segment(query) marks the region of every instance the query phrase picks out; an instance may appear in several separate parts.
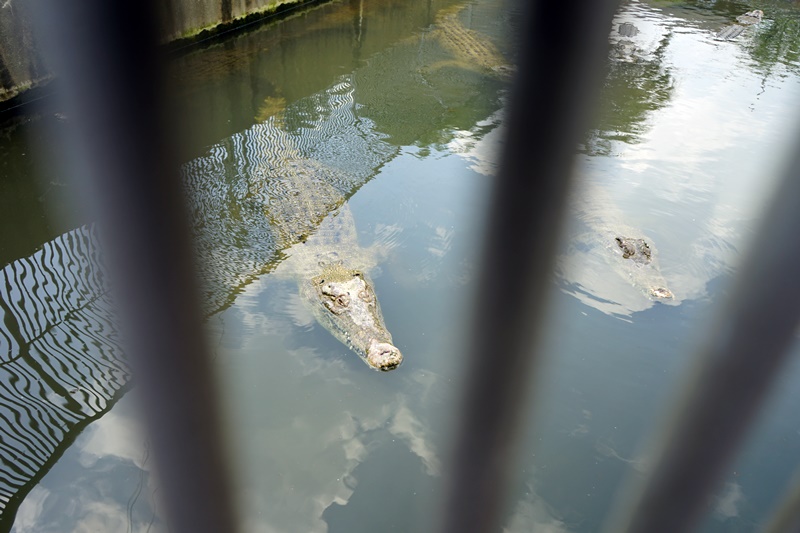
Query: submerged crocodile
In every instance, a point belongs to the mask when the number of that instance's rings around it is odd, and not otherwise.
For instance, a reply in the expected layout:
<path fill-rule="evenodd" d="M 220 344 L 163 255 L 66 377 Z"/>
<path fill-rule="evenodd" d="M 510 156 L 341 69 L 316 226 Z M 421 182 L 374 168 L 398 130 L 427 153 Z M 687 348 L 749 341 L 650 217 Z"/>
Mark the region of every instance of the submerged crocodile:
<path fill-rule="evenodd" d="M 763 19 L 764 13 L 762 10 L 754 10 L 738 16 L 736 20 L 741 24 L 746 25 L 752 25 L 760 23 Z"/>
<path fill-rule="evenodd" d="M 642 269 L 655 268 L 652 249 L 645 239 L 641 238 L 634 238 L 622 236 L 616 236 L 615 241 L 622 254 L 623 259 L 629 259 L 636 265 L 634 268 Z M 673 295 L 671 291 L 664 286 L 654 284 L 650 284 L 645 286 L 648 295 L 654 298 L 665 299 L 672 299 Z M 654 277 L 652 272 L 649 277 L 652 281 Z M 639 277 L 631 275 L 632 278 Z"/>
<path fill-rule="evenodd" d="M 746 27 L 758 24 L 762 21 L 764 14 L 762 10 L 753 10 L 740 15 L 736 19 L 738 24 L 730 25 L 721 29 L 715 36 L 715 40 L 729 41 L 734 39 L 740 35 L 745 31 Z"/>
<path fill-rule="evenodd" d="M 286 273 L 298 281 L 301 296 L 318 322 L 363 359 L 372 369 L 385 371 L 397 368 L 403 360 L 400 350 L 393 345 L 392 337 L 385 325 L 373 285 L 366 271 L 376 265 L 378 251 L 358 246 L 355 224 L 344 197 L 334 187 L 336 171 L 317 162 L 305 159 L 296 151 L 289 148 L 280 154 L 281 161 L 271 173 L 275 182 L 270 196 L 272 204 L 265 211 L 286 258 L 276 270 L 276 274 Z"/>
<path fill-rule="evenodd" d="M 513 72 L 513 68 L 497 48 L 486 37 L 475 31 L 464 26 L 459 17 L 460 12 L 464 9 L 464 4 L 442 10 L 438 13 L 435 20 L 435 26 L 431 35 L 439 40 L 444 48 L 457 58 L 453 61 L 438 63 L 431 68 L 437 68 L 449 64 L 463 68 L 475 68 L 484 72 L 502 76 L 507 76 Z"/>
<path fill-rule="evenodd" d="M 579 289 L 573 295 L 599 309 L 617 314 L 627 314 L 647 308 L 655 302 L 674 303 L 676 299 L 660 269 L 657 252 L 652 240 L 641 231 L 625 222 L 625 217 L 604 187 L 584 183 L 581 191 L 573 196 L 571 203 L 580 224 L 587 231 L 579 230 L 570 240 L 570 245 L 559 261 L 558 272 L 563 279 Z M 637 291 L 626 290 L 625 285 L 636 287 Z"/>
<path fill-rule="evenodd" d="M 657 252 L 651 241 L 642 232 L 621 223 L 605 226 L 600 223 L 593 228 L 591 233 L 575 236 L 572 245 L 592 255 L 599 255 L 600 262 L 609 265 L 612 271 L 640 291 L 648 299 L 652 301 L 674 300 L 674 296 L 661 272 L 657 256 Z M 600 294 L 611 285 L 610 280 L 601 277 L 594 282 L 603 284 L 603 287 L 586 287 Z M 584 267 L 589 266 L 589 261 L 585 264 L 572 266 Z M 622 295 L 613 296 L 618 302 Z"/>

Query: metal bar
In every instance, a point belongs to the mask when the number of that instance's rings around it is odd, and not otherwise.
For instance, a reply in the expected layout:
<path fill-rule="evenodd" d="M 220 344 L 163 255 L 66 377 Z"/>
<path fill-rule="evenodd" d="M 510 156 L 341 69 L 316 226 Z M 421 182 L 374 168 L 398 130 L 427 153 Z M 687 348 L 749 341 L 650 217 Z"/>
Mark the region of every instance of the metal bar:
<path fill-rule="evenodd" d="M 741 442 L 786 358 L 800 318 L 800 280 L 797 276 L 797 266 L 800 262 L 800 238 L 796 235 L 800 222 L 800 150 L 795 149 L 772 201 L 765 209 L 765 218 L 743 262 L 729 302 L 723 307 L 698 357 L 703 363 L 676 409 L 673 423 L 666 437 L 659 445 L 658 462 L 644 488 L 633 487 L 628 493 L 637 495 L 625 503 L 618 522 L 612 521 L 608 531 L 636 533 L 678 533 L 689 530 L 705 509 L 708 497 Z"/>
<path fill-rule="evenodd" d="M 763 533 L 796 533 L 800 531 L 800 472 L 794 476 L 791 488 L 787 491 L 782 502 L 777 506 L 770 519 L 767 526 L 763 529 Z"/>
<path fill-rule="evenodd" d="M 530 333 L 540 324 L 547 293 L 576 147 L 589 122 L 588 111 L 600 82 L 615 1 L 575 2 L 565 9 L 562 3 L 541 0 L 518 3 L 525 22 L 520 30 L 521 54 L 506 121 L 507 129 L 500 169 L 495 185 L 483 253 L 484 261 L 478 285 L 469 337 L 468 366 L 455 441 L 456 445 L 449 471 L 442 530 L 448 533 L 499 530 L 498 523 L 506 497 L 525 396 L 539 356 L 533 349 L 537 336 Z M 563 19 L 563 12 L 571 13 L 568 29 L 556 22 Z"/>
<path fill-rule="evenodd" d="M 195 286 L 192 255 L 171 125 L 157 44 L 153 4 L 149 2 L 109 2 L 102 0 L 67 2 L 41 0 L 35 2 L 40 41 L 49 53 L 60 78 L 63 100 L 75 135 L 67 141 L 78 164 L 77 173 L 89 180 L 86 190 L 108 262 L 112 288 L 119 309 L 126 349 L 132 364 L 153 449 L 171 530 L 182 532 L 227 532 L 236 530 L 220 432 L 218 404 Z"/>

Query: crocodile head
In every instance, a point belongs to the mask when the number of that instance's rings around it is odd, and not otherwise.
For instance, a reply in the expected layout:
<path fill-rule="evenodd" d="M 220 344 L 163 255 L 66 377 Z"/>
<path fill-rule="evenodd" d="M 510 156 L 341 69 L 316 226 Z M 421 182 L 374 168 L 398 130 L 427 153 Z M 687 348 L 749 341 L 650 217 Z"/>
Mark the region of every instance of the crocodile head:
<path fill-rule="evenodd" d="M 629 260 L 635 265 L 634 269 L 629 270 L 629 274 L 640 282 L 639 285 L 644 288 L 650 298 L 658 300 L 669 300 L 674 299 L 674 294 L 665 286 L 661 284 L 664 280 L 653 258 L 653 252 L 650 246 L 644 239 L 621 236 L 616 236 L 615 241 L 623 259 Z"/>
<path fill-rule="evenodd" d="M 741 24 L 749 25 L 756 24 L 760 23 L 763 19 L 764 13 L 762 10 L 753 10 L 746 13 L 737 17 L 736 20 Z"/>
<path fill-rule="evenodd" d="M 320 274 L 312 278 L 304 291 L 317 320 L 339 340 L 351 348 L 373 369 L 383 371 L 393 370 L 401 364 L 403 358 L 400 350 L 392 344 L 392 337 L 385 325 L 372 283 L 362 271 L 345 267 L 340 264 L 324 265 Z"/>

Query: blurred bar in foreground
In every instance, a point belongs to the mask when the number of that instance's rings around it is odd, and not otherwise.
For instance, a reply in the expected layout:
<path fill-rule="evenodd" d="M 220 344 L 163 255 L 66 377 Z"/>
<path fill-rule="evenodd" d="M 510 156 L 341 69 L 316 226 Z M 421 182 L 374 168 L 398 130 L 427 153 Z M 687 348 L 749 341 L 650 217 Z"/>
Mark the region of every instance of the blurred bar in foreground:
<path fill-rule="evenodd" d="M 474 307 L 468 342 L 466 379 L 455 437 L 455 449 L 449 472 L 442 530 L 447 533 L 498 531 L 516 456 L 517 438 L 521 427 L 526 395 L 535 379 L 539 337 L 536 331 L 546 305 L 558 235 L 564 213 L 575 151 L 590 122 L 588 118 L 602 79 L 602 68 L 608 52 L 608 32 L 616 2 L 609 0 L 565 4 L 542 0 L 519 3 L 518 11 L 525 14 L 519 36 L 521 43 L 520 58 L 506 120 L 507 130 L 491 204 L 483 251 L 483 264 L 473 300 Z M 557 22 L 570 12 L 568 28 Z"/>
<path fill-rule="evenodd" d="M 122 337 L 132 365 L 154 454 L 170 529 L 177 532 L 236 532 L 230 486 L 220 433 L 218 404 L 195 283 L 189 230 L 176 157 L 177 137 L 173 135 L 174 123 L 167 112 L 169 105 L 157 43 L 154 2 L 123 3 L 94 0 L 74 3 L 41 0 L 35 3 L 40 39 L 56 67 L 65 110 L 74 126 L 75 137 L 64 140 L 79 168 L 73 170 L 75 179 L 87 180 L 85 189 L 109 268 L 112 290 L 122 321 Z"/>
<path fill-rule="evenodd" d="M 767 526 L 762 529 L 763 533 L 776 533 L 795 532 L 800 531 L 800 472 L 792 478 L 792 484 L 784 498 L 776 508 Z"/>
<path fill-rule="evenodd" d="M 675 410 L 672 424 L 654 445 L 656 465 L 644 487 L 633 481 L 621 500 L 621 508 L 610 524 L 609 532 L 650 533 L 678 533 L 690 530 L 705 511 L 709 496 L 746 434 L 788 355 L 800 318 L 800 278 L 796 275 L 800 261 L 800 241 L 797 231 L 800 226 L 800 151 L 796 148 L 789 159 L 772 201 L 765 206 L 764 219 L 743 260 L 728 302 L 718 308 L 716 320 L 697 356 L 700 366 Z"/>

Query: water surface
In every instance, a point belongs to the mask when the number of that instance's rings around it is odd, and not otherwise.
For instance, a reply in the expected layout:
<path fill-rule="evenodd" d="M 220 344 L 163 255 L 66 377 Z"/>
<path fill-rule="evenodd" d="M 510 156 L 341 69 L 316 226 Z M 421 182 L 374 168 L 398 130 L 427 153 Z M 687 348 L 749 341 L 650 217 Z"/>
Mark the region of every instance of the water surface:
<path fill-rule="evenodd" d="M 463 364 L 465 308 L 471 300 L 487 194 L 494 176 L 508 82 L 502 71 L 480 68 L 442 44 L 442 12 L 458 12 L 458 21 L 495 45 L 510 63 L 515 14 L 494 0 L 465 3 L 334 3 L 178 57 L 173 71 L 191 133 L 183 172 L 198 240 L 210 338 L 222 386 L 237 480 L 234 496 L 247 531 L 428 531 L 434 526 Z M 778 3 L 762 6 L 766 20 L 731 43 L 713 40 L 717 31 L 754 6 L 629 2 L 618 13 L 609 41 L 619 47 L 618 23 L 631 22 L 638 28 L 633 55 L 621 56 L 612 49 L 596 124 L 576 153 L 576 167 L 584 197 L 574 200 L 552 291 L 546 343 L 547 374 L 535 388 L 538 411 L 530 413 L 517 480 L 504 521 L 506 531 L 591 532 L 599 529 L 623 480 L 648 472 L 649 460 L 640 447 L 693 362 L 693 346 L 725 294 L 756 226 L 798 116 L 797 11 Z M 295 160 L 315 161 L 355 217 L 359 239 L 347 248 L 380 250 L 372 275 L 387 325 L 406 359 L 398 371 L 377 374 L 315 322 L 280 265 L 298 249 L 277 235 L 269 219 L 292 192 L 283 176 Z M 53 437 L 56 458 L 18 492 L 25 497 L 16 516 L 13 531 L 165 530 L 147 439 L 137 431 L 133 392 L 118 402 L 115 388 L 95 403 L 100 420 L 71 428 L 68 438 Z M 798 363 L 795 355 L 754 434 L 715 495 L 704 531 L 755 531 L 799 462 L 800 428 L 791 408 L 798 403 Z M 626 279 L 597 235 L 614 224 L 638 229 L 652 242 L 674 301 L 655 303 Z M 70 228 L 37 232 L 8 246 L 8 270 L 57 239 Z M 86 379 L 79 387 L 103 390 Z M 18 166 L 15 179 L 32 171 Z"/>

